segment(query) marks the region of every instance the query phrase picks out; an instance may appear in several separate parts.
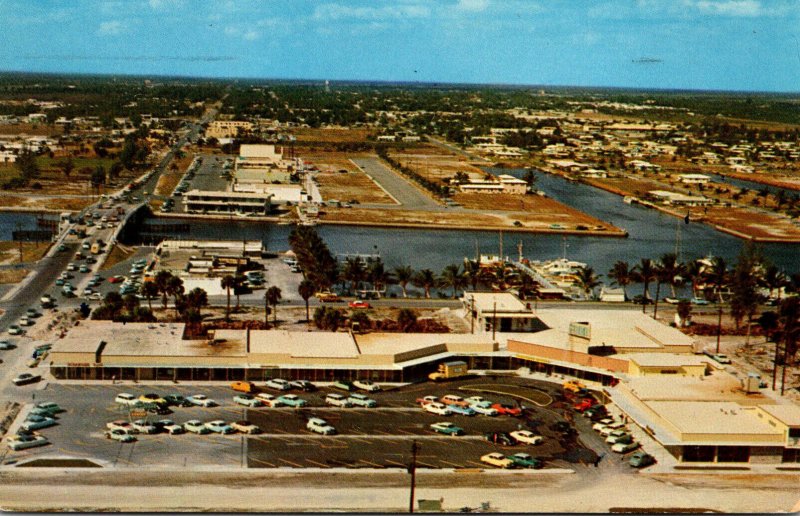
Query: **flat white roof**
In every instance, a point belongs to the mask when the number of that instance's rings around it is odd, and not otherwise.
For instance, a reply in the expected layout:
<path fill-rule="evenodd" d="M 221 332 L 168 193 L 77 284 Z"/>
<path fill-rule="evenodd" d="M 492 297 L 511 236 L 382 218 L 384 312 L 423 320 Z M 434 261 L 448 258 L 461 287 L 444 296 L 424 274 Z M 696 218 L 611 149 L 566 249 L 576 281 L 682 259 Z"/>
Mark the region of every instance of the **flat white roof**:
<path fill-rule="evenodd" d="M 288 354 L 294 357 L 325 358 L 350 358 L 357 357 L 360 353 L 350 333 L 336 332 L 292 332 L 285 330 L 255 330 L 250 332 L 250 354 Z M 246 341 L 246 332 L 239 330 L 216 330 L 215 339 L 225 338 L 240 341 Z"/>
<path fill-rule="evenodd" d="M 532 311 L 527 308 L 525 304 L 512 294 L 508 293 L 474 292 L 465 292 L 463 299 L 468 307 L 474 298 L 474 308 L 484 314 L 494 312 L 495 308 L 498 313 L 515 312 L 526 312 L 533 315 Z"/>
<path fill-rule="evenodd" d="M 673 367 L 709 365 L 709 359 L 701 355 L 696 355 L 669 353 L 632 353 L 625 356 L 631 361 L 641 366 L 659 367 L 660 366 Z"/>
<path fill-rule="evenodd" d="M 758 434 L 783 435 L 782 430 L 772 427 L 755 414 L 755 409 L 751 407 L 746 407 L 734 402 L 676 401 L 651 401 L 645 403 L 654 411 L 684 434 L 729 434 L 733 435 L 750 434 Z"/>
<path fill-rule="evenodd" d="M 760 405 L 759 407 L 765 412 L 773 416 L 788 426 L 795 427 L 800 426 L 800 407 L 796 405 L 784 404 L 779 405 Z"/>

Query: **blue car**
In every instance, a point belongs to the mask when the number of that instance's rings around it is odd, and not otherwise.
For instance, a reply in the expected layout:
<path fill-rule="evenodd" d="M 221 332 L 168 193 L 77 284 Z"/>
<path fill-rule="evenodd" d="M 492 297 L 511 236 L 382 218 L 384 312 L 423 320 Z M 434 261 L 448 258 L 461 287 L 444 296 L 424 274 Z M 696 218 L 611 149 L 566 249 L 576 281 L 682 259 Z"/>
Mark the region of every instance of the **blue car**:
<path fill-rule="evenodd" d="M 469 416 L 473 416 L 476 415 L 476 411 L 472 408 L 468 406 L 464 406 L 455 404 L 450 404 L 446 406 L 448 407 L 453 414 L 457 414 Z"/>
<path fill-rule="evenodd" d="M 307 404 L 306 400 L 302 399 L 295 395 L 291 394 L 286 394 L 288 395 L 278 396 L 277 401 L 287 406 L 297 408 L 305 406 Z"/>

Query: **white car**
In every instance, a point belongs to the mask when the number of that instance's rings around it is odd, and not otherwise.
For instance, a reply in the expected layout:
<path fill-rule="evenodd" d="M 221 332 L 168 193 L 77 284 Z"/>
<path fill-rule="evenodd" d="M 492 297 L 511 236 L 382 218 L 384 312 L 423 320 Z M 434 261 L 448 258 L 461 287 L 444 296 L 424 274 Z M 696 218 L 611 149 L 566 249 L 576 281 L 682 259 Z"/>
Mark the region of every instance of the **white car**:
<path fill-rule="evenodd" d="M 332 406 L 343 407 L 351 407 L 352 403 L 346 398 L 343 395 L 335 393 L 329 393 L 325 399 L 325 403 Z"/>
<path fill-rule="evenodd" d="M 291 389 L 291 386 L 287 380 L 282 379 L 278 378 L 274 378 L 266 382 L 265 385 L 269 388 L 282 391 L 286 391 Z"/>
<path fill-rule="evenodd" d="M 255 396 L 255 399 L 259 401 L 263 405 L 272 408 L 278 407 L 282 405 L 282 402 L 278 400 L 275 396 L 267 393 L 260 393 Z"/>
<path fill-rule="evenodd" d="M 595 423 L 592 427 L 593 430 L 598 431 L 599 431 L 606 426 L 611 424 L 615 421 L 614 420 L 610 418 L 604 418 Z"/>
<path fill-rule="evenodd" d="M 488 402 L 491 406 L 492 402 L 486 399 L 481 396 L 473 396 L 465 399 L 466 402 L 470 404 L 470 406 L 480 403 L 484 402 Z"/>
<path fill-rule="evenodd" d="M 310 418 L 307 423 L 306 428 L 310 431 L 324 435 L 332 435 L 336 433 L 335 428 L 329 424 L 324 419 L 318 418 Z"/>
<path fill-rule="evenodd" d="M 112 430 L 105 431 L 105 436 L 110 439 L 119 441 L 124 443 L 128 442 L 132 442 L 136 440 L 134 436 L 127 432 L 123 430 L 117 429 Z"/>
<path fill-rule="evenodd" d="M 261 429 L 256 425 L 244 420 L 234 422 L 230 425 L 234 430 L 244 434 L 256 434 L 261 433 Z"/>
<path fill-rule="evenodd" d="M 497 409 L 493 408 L 490 401 L 482 401 L 480 402 L 471 404 L 470 406 L 475 412 L 479 414 L 488 416 L 493 417 L 498 415 Z"/>
<path fill-rule="evenodd" d="M 186 398 L 192 405 L 204 407 L 211 407 L 217 405 L 215 401 L 202 394 L 196 394 L 198 395 L 193 395 Z"/>
<path fill-rule="evenodd" d="M 125 405 L 135 405 L 138 401 L 137 397 L 131 394 L 127 393 L 121 393 L 116 396 L 115 401 L 117 403 Z"/>
<path fill-rule="evenodd" d="M 614 430 L 606 437 L 605 442 L 611 444 L 615 444 L 618 439 L 628 435 L 627 431 L 623 429 Z"/>
<path fill-rule="evenodd" d="M 104 298 L 104 296 L 99 292 L 93 292 L 89 297 L 89 299 L 94 300 L 103 300 Z"/>
<path fill-rule="evenodd" d="M 211 431 L 202 421 L 198 420 L 190 420 L 185 422 L 183 426 L 185 431 L 194 433 L 202 435 L 210 433 Z"/>
<path fill-rule="evenodd" d="M 352 405 L 357 406 L 363 407 L 370 408 L 377 406 L 377 402 L 373 399 L 369 398 L 362 394 L 354 393 L 349 396 L 348 400 Z"/>
<path fill-rule="evenodd" d="M 534 434 L 533 432 L 526 430 L 518 430 L 510 432 L 511 437 L 518 442 L 528 444 L 537 445 L 542 443 L 544 438 L 542 436 Z"/>
<path fill-rule="evenodd" d="M 136 432 L 133 427 L 132 424 L 127 421 L 123 420 L 117 420 L 106 423 L 106 428 L 109 430 L 120 430 L 131 434 Z"/>
<path fill-rule="evenodd" d="M 449 415 L 452 413 L 450 409 L 442 403 L 436 402 L 432 402 L 426 404 L 422 407 L 424 411 L 434 414 L 439 415 Z"/>
<path fill-rule="evenodd" d="M 262 406 L 261 401 L 257 399 L 252 396 L 245 394 L 240 394 L 233 397 L 233 401 L 238 404 L 249 407 L 257 407 Z"/>
<path fill-rule="evenodd" d="M 159 427 L 165 432 L 172 435 L 182 434 L 186 432 L 183 426 L 175 423 L 175 422 L 169 419 L 163 419 L 157 422 L 157 427 Z"/>
<path fill-rule="evenodd" d="M 501 453 L 495 452 L 481 456 L 480 460 L 485 463 L 497 467 L 507 469 L 514 467 L 514 462 L 510 459 L 506 457 Z"/>
<path fill-rule="evenodd" d="M 39 435 L 21 434 L 23 435 L 17 435 L 11 436 L 7 439 L 8 447 L 15 451 L 34 447 L 43 446 L 50 443 L 46 437 Z"/>
<path fill-rule="evenodd" d="M 26 317 L 28 316 L 24 316 L 19 319 L 18 324 L 21 326 L 31 326 L 36 323 L 33 319 Z"/>
<path fill-rule="evenodd" d="M 150 424 L 144 420 L 139 419 L 132 422 L 132 426 L 135 431 L 139 433 L 148 434 L 153 434 L 157 432 L 156 426 Z"/>
<path fill-rule="evenodd" d="M 380 386 L 369 380 L 354 380 L 353 385 L 357 388 L 369 392 L 377 392 L 381 390 Z"/>

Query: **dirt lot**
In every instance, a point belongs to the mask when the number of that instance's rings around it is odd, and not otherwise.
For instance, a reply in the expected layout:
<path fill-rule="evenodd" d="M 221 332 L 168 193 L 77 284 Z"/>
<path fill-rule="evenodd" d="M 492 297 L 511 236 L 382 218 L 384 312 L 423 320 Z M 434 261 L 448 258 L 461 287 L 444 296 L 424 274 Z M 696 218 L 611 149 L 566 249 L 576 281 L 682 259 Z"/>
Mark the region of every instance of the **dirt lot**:
<path fill-rule="evenodd" d="M 312 142 L 317 142 L 321 141 L 326 142 L 340 143 L 365 142 L 368 135 L 372 133 L 372 130 L 355 128 L 349 129 L 334 129 L 322 128 L 318 129 L 312 128 L 297 128 L 290 131 L 297 139 L 297 143 Z"/>
<path fill-rule="evenodd" d="M 357 167 L 342 153 L 328 153 L 324 154 L 310 154 L 303 158 L 319 169 L 316 177 L 323 200 L 335 199 L 347 202 L 354 200 L 359 203 L 380 204 L 397 204 L 394 200 L 368 176 Z M 343 169 L 347 173 L 341 173 Z"/>
<path fill-rule="evenodd" d="M 320 220 L 328 223 L 407 227 L 434 227 L 482 230 L 495 230 L 500 229 L 536 233 L 571 233 L 616 236 L 625 236 L 622 231 L 609 224 L 582 214 L 580 221 L 587 221 L 586 224 L 577 223 L 573 217 L 576 212 L 567 212 L 563 209 L 555 213 L 520 212 L 484 213 L 469 211 L 423 211 L 391 210 L 381 211 L 357 208 L 327 208 L 320 214 Z M 578 229 L 577 225 L 586 225 L 587 229 Z"/>
<path fill-rule="evenodd" d="M 389 152 L 390 157 L 410 168 L 422 176 L 434 181 L 438 181 L 444 184 L 458 172 L 464 172 L 476 178 L 481 178 L 487 174 L 478 167 L 473 165 L 473 161 L 463 156 L 453 154 L 439 147 L 428 145 L 423 145 L 402 151 L 394 151 Z"/>
<path fill-rule="evenodd" d="M 174 158 L 168 166 L 163 174 L 159 177 L 154 194 L 169 196 L 178 184 L 194 158 L 187 153 L 183 158 Z"/>

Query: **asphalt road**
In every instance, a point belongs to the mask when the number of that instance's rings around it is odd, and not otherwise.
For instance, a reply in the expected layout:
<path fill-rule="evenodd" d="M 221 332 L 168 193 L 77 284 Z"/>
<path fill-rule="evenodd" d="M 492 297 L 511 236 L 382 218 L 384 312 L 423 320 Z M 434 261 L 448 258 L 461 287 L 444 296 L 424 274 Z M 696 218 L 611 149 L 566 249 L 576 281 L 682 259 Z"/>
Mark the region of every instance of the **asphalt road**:
<path fill-rule="evenodd" d="M 363 171 L 369 175 L 391 194 L 402 205 L 398 208 L 413 210 L 440 211 L 445 209 L 401 176 L 390 169 L 377 158 L 355 158 L 351 160 L 358 165 Z M 385 208 L 391 207 L 386 205 L 380 205 Z"/>

